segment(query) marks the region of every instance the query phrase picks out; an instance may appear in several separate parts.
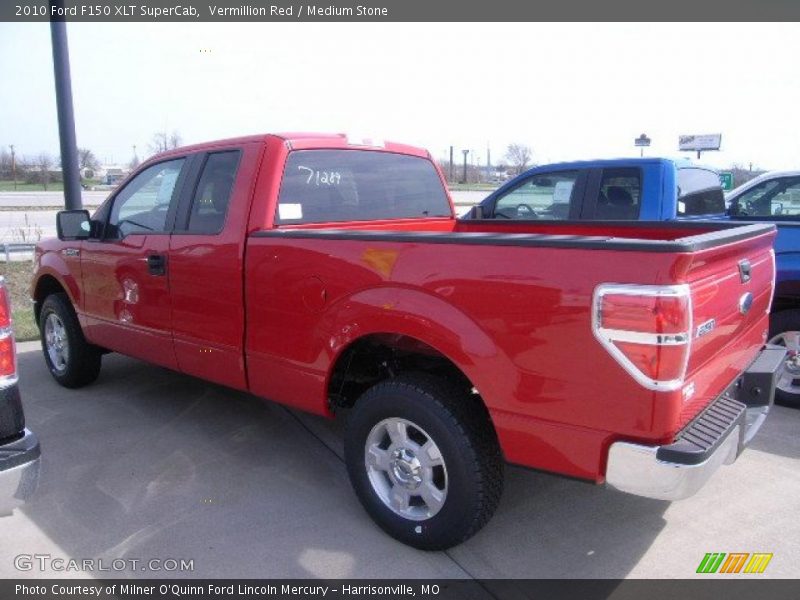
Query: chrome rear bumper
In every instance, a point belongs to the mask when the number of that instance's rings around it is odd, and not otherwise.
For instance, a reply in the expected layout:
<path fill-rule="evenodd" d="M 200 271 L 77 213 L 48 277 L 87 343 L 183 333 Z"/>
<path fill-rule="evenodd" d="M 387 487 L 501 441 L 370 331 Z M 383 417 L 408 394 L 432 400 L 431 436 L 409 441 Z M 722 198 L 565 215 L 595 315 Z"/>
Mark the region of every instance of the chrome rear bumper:
<path fill-rule="evenodd" d="M 654 499 L 675 500 L 686 498 L 696 493 L 721 465 L 733 463 L 762 425 L 773 402 L 775 376 L 781 365 L 786 351 L 782 348 L 767 346 L 734 386 L 716 400 L 685 428 L 678 435 L 671 445 L 651 446 L 621 441 L 613 443 L 609 450 L 605 482 L 610 486 L 621 491 Z"/>

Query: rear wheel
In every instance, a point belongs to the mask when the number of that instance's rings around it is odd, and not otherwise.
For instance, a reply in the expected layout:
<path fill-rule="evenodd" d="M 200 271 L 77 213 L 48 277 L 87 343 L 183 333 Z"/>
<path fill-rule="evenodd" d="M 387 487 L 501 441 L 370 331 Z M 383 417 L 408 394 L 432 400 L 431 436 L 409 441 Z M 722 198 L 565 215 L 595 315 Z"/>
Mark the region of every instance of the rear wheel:
<path fill-rule="evenodd" d="M 349 475 L 359 500 L 378 525 L 393 537 L 409 545 L 426 550 L 445 549 L 463 542 L 484 526 L 496 509 L 502 490 L 502 459 L 495 433 L 485 409 L 477 397 L 432 376 L 420 374 L 400 377 L 376 385 L 359 398 L 348 420 L 345 442 L 346 461 Z"/>
<path fill-rule="evenodd" d="M 797 408 L 800 408 L 800 309 L 792 309 L 779 312 L 771 315 L 770 324 L 770 343 L 781 345 L 787 348 L 787 355 L 777 378 L 775 400 L 776 404 Z"/>
<path fill-rule="evenodd" d="M 96 380 L 99 374 L 101 365 L 101 350 L 89 343 L 85 339 L 73 307 L 65 294 L 54 294 L 47 297 L 42 306 L 39 322 L 44 359 L 53 377 L 61 386 L 72 388 L 82 387 Z"/>

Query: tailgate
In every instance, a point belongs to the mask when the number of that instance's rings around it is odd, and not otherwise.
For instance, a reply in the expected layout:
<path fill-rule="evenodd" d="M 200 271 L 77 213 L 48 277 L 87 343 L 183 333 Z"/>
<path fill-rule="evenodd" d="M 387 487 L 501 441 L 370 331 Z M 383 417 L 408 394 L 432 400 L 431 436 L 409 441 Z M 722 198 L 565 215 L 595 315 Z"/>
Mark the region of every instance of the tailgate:
<path fill-rule="evenodd" d="M 716 355 L 727 352 L 738 338 L 747 335 L 747 331 L 755 327 L 761 327 L 766 332 L 775 274 L 775 259 L 771 244 L 773 235 L 769 235 L 698 254 L 694 259 L 689 278 L 693 310 L 692 344 L 687 374 L 690 378 Z M 759 338 L 759 343 L 764 343 L 764 339 Z"/>
<path fill-rule="evenodd" d="M 774 232 L 751 239 L 735 242 L 722 247 L 696 253 L 686 274 L 692 302 L 692 322 L 689 357 L 683 394 L 683 402 L 679 426 L 683 425 L 726 389 L 746 368 L 766 341 L 775 277 L 775 257 L 772 247 Z"/>

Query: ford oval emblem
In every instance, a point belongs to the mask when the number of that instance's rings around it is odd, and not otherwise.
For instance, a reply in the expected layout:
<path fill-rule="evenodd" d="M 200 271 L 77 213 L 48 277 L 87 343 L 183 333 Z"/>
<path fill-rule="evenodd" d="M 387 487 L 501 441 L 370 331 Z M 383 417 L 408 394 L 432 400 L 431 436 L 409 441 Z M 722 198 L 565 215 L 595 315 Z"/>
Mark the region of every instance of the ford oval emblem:
<path fill-rule="evenodd" d="M 753 298 L 752 293 L 748 292 L 740 296 L 739 303 L 739 312 L 744 315 L 748 313 L 751 307 L 753 302 Z"/>

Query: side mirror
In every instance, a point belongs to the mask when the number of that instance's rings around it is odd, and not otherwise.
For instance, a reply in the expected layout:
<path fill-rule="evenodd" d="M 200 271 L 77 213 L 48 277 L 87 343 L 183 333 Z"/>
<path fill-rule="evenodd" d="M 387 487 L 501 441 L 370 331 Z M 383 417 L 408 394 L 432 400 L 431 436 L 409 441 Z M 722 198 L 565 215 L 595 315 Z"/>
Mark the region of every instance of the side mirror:
<path fill-rule="evenodd" d="M 88 210 L 66 210 L 57 213 L 57 234 L 59 239 L 63 241 L 68 240 L 77 240 L 89 238 L 91 230 L 90 216 Z"/>
<path fill-rule="evenodd" d="M 481 220 L 485 218 L 484 209 L 483 205 L 478 204 L 480 205 L 475 205 L 473 208 L 474 219 Z"/>

